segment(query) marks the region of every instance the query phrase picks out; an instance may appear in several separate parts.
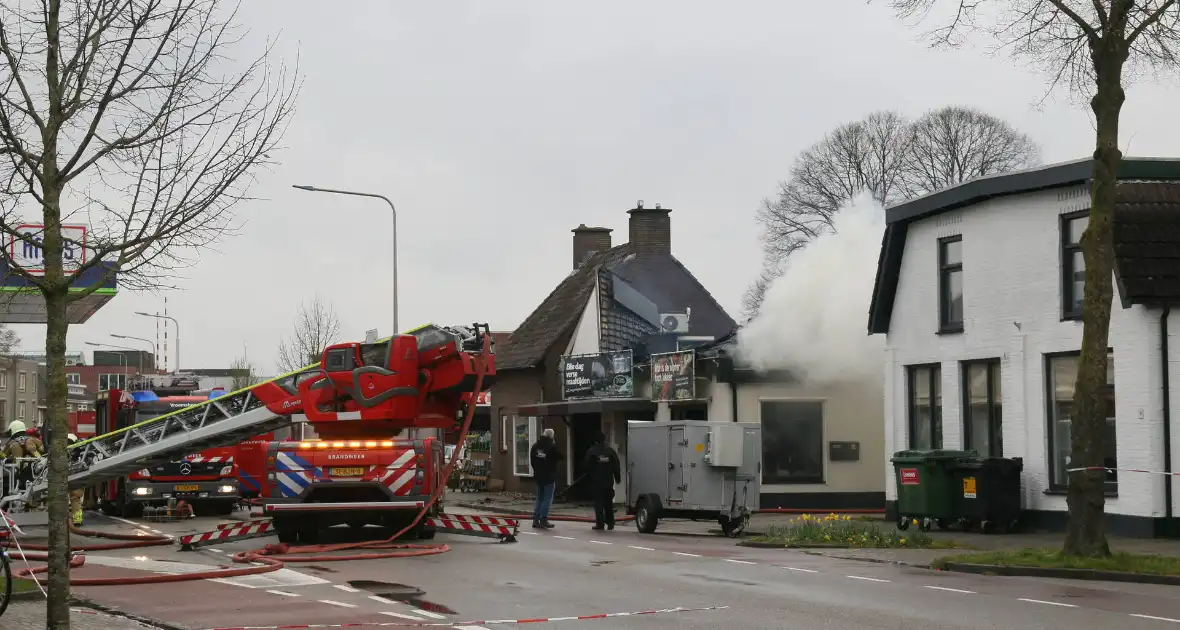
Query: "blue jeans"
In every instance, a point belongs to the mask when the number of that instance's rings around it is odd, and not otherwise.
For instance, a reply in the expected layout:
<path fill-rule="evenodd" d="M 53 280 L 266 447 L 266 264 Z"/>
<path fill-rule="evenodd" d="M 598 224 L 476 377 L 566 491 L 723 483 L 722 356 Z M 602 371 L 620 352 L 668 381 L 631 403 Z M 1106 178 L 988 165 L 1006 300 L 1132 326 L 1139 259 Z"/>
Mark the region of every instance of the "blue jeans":
<path fill-rule="evenodd" d="M 552 482 L 547 484 L 537 484 L 537 488 L 536 499 L 533 514 L 533 521 L 534 523 L 547 521 L 550 508 L 554 497 L 555 483 Z"/>

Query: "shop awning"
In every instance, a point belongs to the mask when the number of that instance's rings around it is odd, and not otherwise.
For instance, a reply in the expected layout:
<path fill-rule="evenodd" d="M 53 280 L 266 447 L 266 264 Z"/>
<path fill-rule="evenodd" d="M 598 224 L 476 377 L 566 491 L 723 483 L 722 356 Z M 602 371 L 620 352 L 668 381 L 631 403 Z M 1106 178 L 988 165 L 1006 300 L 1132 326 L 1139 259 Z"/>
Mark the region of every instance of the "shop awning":
<path fill-rule="evenodd" d="M 646 398 L 604 398 L 600 399 L 571 400 L 519 406 L 518 414 L 524 415 L 547 416 L 567 416 L 575 414 L 585 414 L 611 412 L 655 412 L 657 404 Z"/>

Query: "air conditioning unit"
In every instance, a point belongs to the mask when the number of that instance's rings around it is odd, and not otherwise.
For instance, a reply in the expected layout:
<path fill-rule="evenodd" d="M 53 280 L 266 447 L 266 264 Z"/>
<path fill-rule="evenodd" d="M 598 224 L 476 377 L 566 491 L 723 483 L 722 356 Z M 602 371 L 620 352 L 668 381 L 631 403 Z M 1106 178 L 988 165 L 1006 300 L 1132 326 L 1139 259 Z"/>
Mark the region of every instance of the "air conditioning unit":
<path fill-rule="evenodd" d="M 687 333 L 689 330 L 689 313 L 660 313 L 659 318 L 661 330 L 665 333 Z"/>

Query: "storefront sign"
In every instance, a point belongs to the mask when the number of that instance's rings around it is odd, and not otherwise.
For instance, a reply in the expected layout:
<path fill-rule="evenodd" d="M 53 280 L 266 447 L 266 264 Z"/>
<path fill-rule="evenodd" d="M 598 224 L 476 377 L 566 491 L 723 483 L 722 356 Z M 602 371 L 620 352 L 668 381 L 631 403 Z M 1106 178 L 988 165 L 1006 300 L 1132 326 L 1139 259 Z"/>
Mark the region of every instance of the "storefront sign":
<path fill-rule="evenodd" d="M 655 354 L 651 357 L 652 374 L 651 379 L 653 401 L 690 400 L 695 398 L 695 371 L 694 350 L 673 353 Z"/>
<path fill-rule="evenodd" d="M 563 399 L 605 398 L 627 398 L 633 396 L 632 355 L 630 350 L 620 352 L 564 356 L 561 361 L 561 374 Z"/>

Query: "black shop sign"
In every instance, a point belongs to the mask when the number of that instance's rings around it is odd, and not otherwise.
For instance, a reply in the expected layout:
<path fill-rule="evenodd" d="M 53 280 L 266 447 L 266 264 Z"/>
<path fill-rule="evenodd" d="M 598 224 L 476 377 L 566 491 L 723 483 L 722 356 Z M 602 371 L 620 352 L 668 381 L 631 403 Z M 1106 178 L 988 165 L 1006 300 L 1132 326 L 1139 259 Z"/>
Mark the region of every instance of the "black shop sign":
<path fill-rule="evenodd" d="M 628 398 L 633 396 L 632 352 L 627 351 L 563 356 L 561 362 L 561 374 L 563 399 L 611 398 Z"/>

